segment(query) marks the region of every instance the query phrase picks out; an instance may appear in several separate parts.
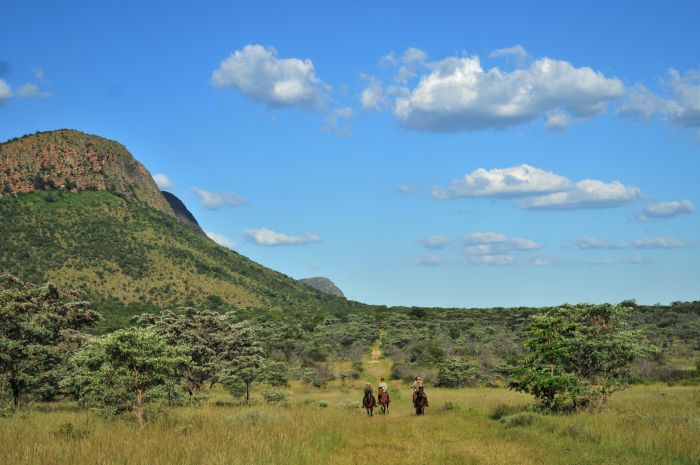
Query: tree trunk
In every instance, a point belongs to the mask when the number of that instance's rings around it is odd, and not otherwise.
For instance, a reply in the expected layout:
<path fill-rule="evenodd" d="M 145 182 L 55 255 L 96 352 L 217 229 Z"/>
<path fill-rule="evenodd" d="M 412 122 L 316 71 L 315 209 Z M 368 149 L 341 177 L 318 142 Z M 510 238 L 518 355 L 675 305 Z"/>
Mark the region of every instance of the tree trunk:
<path fill-rule="evenodd" d="M 20 412 L 21 406 L 21 391 L 18 385 L 15 381 L 10 381 L 10 384 L 12 392 L 13 397 L 13 401 L 15 412 Z"/>
<path fill-rule="evenodd" d="M 144 413 L 143 398 L 143 389 L 137 389 L 136 394 L 136 401 L 134 407 L 134 413 L 138 421 L 140 427 L 143 428 L 145 423 Z"/>
<path fill-rule="evenodd" d="M 246 404 L 248 403 L 249 399 L 249 387 L 250 383 L 246 382 L 245 381 L 246 389 Z"/>

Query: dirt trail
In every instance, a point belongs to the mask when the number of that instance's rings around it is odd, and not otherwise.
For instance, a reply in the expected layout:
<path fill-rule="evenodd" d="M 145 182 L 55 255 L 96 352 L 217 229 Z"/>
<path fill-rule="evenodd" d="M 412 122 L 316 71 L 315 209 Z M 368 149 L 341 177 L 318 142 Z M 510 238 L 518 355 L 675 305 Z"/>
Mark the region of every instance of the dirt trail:
<path fill-rule="evenodd" d="M 369 352 L 363 359 L 363 364 L 365 368 L 365 374 L 367 377 L 374 378 L 377 380 L 382 377 L 388 380 L 390 378 L 392 362 L 390 358 L 385 357 L 382 347 L 382 340 L 385 333 L 382 329 L 379 334 L 379 337 L 370 348 Z"/>

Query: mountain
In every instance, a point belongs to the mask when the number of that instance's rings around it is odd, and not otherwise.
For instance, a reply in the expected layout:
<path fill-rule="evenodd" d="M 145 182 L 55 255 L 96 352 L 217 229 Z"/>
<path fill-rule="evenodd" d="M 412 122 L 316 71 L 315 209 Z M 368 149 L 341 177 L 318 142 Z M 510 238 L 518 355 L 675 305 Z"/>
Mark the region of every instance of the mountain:
<path fill-rule="evenodd" d="M 14 274 L 26 281 L 38 283 L 50 280 L 61 286 L 80 289 L 106 318 L 104 330 L 124 325 L 133 314 L 186 305 L 219 310 L 234 309 L 241 311 L 273 314 L 325 310 L 333 312 L 343 312 L 367 306 L 312 289 L 283 274 L 267 268 L 227 248 L 218 245 L 189 224 L 185 224 L 160 192 L 147 171 L 120 143 L 70 130 L 62 130 L 26 136 L 0 144 L 0 239 L 0 271 Z"/>
<path fill-rule="evenodd" d="M 130 200 L 135 200 L 157 211 L 173 216 L 173 211 L 144 166 L 132 157 L 124 146 L 114 141 L 72 130 L 42 132 L 8 141 L 0 145 L 0 186 L 4 194 L 13 193 L 25 193 L 55 189 L 60 189 L 72 192 L 85 191 L 107 191 Z"/>
<path fill-rule="evenodd" d="M 194 216 L 187 208 L 183 202 L 175 195 L 166 191 L 160 191 L 172 209 L 176 217 L 185 224 L 189 225 L 202 234 L 205 234 Z"/>
<path fill-rule="evenodd" d="M 340 289 L 329 279 L 325 277 L 314 277 L 310 278 L 299 279 L 298 281 L 303 284 L 310 287 L 326 293 L 340 297 L 345 297 L 341 289 Z"/>

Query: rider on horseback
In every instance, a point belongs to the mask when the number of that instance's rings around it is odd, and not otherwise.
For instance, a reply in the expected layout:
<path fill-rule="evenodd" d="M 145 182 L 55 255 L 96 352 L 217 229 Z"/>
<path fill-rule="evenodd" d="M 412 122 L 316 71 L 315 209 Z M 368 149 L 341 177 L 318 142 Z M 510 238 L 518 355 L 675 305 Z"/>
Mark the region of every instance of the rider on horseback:
<path fill-rule="evenodd" d="M 366 383 L 366 385 L 364 389 L 364 399 L 367 399 L 371 400 L 371 405 L 377 406 L 376 405 L 376 400 L 373 395 L 373 391 L 372 387 L 370 383 Z M 365 405 L 367 405 L 366 402 Z"/>
<path fill-rule="evenodd" d="M 413 400 L 415 403 L 416 396 L 420 388 L 423 387 L 422 381 L 420 376 L 416 376 L 414 382 L 412 386 L 413 396 Z"/>
<path fill-rule="evenodd" d="M 381 396 L 382 392 L 386 393 L 387 397 L 388 398 L 389 398 L 388 389 L 388 387 L 383 377 L 382 377 L 379 384 L 378 385 L 378 397 L 381 398 Z"/>

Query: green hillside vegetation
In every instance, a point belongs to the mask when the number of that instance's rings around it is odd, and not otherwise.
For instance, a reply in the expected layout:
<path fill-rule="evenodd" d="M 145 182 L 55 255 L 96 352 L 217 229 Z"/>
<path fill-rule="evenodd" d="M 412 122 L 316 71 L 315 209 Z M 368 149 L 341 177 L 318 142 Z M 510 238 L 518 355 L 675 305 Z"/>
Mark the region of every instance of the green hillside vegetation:
<path fill-rule="evenodd" d="M 0 198 L 0 268 L 30 282 L 41 283 L 49 280 L 62 286 L 82 290 L 104 317 L 103 330 L 121 327 L 135 314 L 186 305 L 204 309 L 279 312 L 289 313 L 322 310 L 347 312 L 364 306 L 311 289 L 280 273 L 268 269 L 231 250 L 220 246 L 172 216 L 106 191 L 89 191 L 77 193 L 58 191 L 44 191 Z"/>

